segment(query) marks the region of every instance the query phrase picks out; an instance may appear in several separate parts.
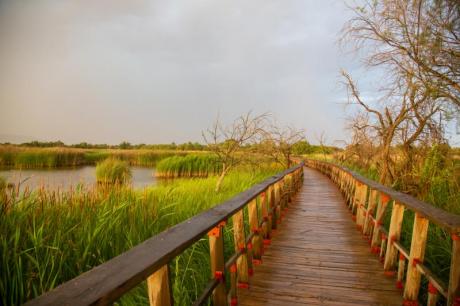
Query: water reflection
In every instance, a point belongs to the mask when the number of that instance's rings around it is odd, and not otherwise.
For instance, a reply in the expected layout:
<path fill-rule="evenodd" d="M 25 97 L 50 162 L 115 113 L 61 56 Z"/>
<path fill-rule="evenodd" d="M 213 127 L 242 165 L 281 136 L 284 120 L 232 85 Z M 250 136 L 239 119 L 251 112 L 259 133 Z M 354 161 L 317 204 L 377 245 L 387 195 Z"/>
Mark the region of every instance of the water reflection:
<path fill-rule="evenodd" d="M 85 166 L 83 167 L 75 168 L 43 170 L 44 169 L 35 169 L 19 170 L 15 169 L 9 170 L 0 170 L 0 176 L 6 178 L 8 183 L 16 184 L 21 181 L 21 191 L 28 187 L 30 191 L 37 188 L 37 187 L 44 186 L 49 189 L 67 189 L 71 186 L 75 186 L 81 184 L 88 186 L 94 185 L 96 181 L 95 172 L 95 166 Z M 135 188 L 143 188 L 147 186 L 155 185 L 157 181 L 154 175 L 154 169 L 142 167 L 131 167 L 132 177 L 132 186 Z"/>

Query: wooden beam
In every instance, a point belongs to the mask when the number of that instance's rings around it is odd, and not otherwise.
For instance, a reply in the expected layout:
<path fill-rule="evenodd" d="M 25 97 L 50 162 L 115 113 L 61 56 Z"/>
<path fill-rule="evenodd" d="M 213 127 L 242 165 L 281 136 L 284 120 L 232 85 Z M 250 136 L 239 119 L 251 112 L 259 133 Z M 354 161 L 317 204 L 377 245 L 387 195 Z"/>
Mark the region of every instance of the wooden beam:
<path fill-rule="evenodd" d="M 172 294 L 171 294 L 169 266 L 165 265 L 147 278 L 148 292 L 150 306 L 172 306 L 173 304 Z"/>

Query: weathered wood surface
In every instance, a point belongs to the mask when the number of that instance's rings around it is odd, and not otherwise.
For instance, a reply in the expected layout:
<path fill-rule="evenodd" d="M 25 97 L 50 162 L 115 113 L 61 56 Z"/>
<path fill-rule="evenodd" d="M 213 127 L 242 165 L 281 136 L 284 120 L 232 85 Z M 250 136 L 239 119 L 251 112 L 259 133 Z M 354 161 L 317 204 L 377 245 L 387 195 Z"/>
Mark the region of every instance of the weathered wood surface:
<path fill-rule="evenodd" d="M 255 274 L 250 280 L 250 289 L 239 289 L 239 305 L 398 305 L 402 305 L 402 296 L 395 286 L 394 280 L 384 276 L 381 264 L 376 256 L 372 255 L 368 244 L 362 237 L 351 220 L 351 216 L 337 187 L 325 176 L 314 170 L 305 168 L 305 180 L 302 189 L 294 199 L 284 221 L 279 227 L 276 235 L 264 253 L 263 264 L 255 267 Z"/>

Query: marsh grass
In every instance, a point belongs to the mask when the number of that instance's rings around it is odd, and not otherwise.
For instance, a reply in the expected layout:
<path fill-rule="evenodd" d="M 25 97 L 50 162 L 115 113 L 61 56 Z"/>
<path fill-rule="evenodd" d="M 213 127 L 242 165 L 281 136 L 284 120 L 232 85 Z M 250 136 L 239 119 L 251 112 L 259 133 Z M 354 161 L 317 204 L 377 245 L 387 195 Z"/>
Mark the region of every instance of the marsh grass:
<path fill-rule="evenodd" d="M 96 181 L 100 184 L 124 184 L 130 182 L 132 176 L 130 168 L 128 163 L 111 157 L 101 162 L 96 165 Z"/>
<path fill-rule="evenodd" d="M 222 170 L 222 166 L 217 157 L 210 155 L 203 155 L 172 156 L 161 160 L 157 165 L 155 175 L 158 177 L 168 178 L 187 177 L 206 177 L 219 174 Z"/>
<path fill-rule="evenodd" d="M 143 149 L 136 150 L 102 149 L 98 150 L 92 149 L 64 148 L 35 148 L 21 147 L 10 145 L 0 145 L 0 167 L 5 168 L 27 169 L 40 168 L 75 167 L 85 165 L 94 165 L 110 157 L 122 160 L 127 162 L 132 166 L 137 166 L 154 167 L 160 160 L 173 156 L 184 156 L 190 153 L 186 151 L 151 150 Z M 195 152 L 194 154 L 201 154 Z"/>
<path fill-rule="evenodd" d="M 12 201 L 6 210 L 2 208 L 0 218 L 0 254 L 1 260 L 0 279 L 1 305 L 16 305 L 37 296 L 66 281 L 114 257 L 156 234 L 205 210 L 223 201 L 274 174 L 278 169 L 268 168 L 260 171 L 241 171 L 230 173 L 227 180 L 220 193 L 213 192 L 217 177 L 202 179 L 177 179 L 166 185 L 160 185 L 139 191 L 120 185 L 115 186 L 111 189 L 87 188 L 80 187 L 66 192 L 52 192 L 41 189 L 25 194 L 11 194 Z M 172 284 L 176 305 L 189 305 L 202 291 L 210 277 L 209 266 L 208 240 L 204 237 L 192 247 L 171 262 Z M 118 303 L 124 305 L 147 304 L 148 300 L 145 281 L 122 298 Z M 226 252 L 227 256 L 233 252 L 231 221 L 225 230 Z"/>

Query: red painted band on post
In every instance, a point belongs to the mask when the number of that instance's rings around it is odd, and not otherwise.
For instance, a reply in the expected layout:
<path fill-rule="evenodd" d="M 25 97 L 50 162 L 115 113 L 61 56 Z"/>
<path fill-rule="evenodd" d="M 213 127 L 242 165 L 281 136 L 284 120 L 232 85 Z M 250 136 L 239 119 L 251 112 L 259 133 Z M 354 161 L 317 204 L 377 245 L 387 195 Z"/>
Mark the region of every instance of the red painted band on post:
<path fill-rule="evenodd" d="M 258 265 L 262 264 L 262 260 L 260 259 L 253 259 L 252 261 L 254 265 Z"/>
<path fill-rule="evenodd" d="M 438 289 L 430 282 L 428 284 L 428 292 L 431 294 L 436 294 L 438 293 Z"/>
<path fill-rule="evenodd" d="M 214 278 L 217 280 L 219 280 L 219 282 L 223 282 L 224 280 L 224 273 L 221 271 L 215 271 Z"/>
<path fill-rule="evenodd" d="M 396 273 L 396 271 L 384 271 L 384 275 L 387 276 L 394 276 Z"/>
<path fill-rule="evenodd" d="M 237 287 L 241 289 L 249 289 L 249 283 L 243 282 L 238 282 Z"/>

